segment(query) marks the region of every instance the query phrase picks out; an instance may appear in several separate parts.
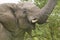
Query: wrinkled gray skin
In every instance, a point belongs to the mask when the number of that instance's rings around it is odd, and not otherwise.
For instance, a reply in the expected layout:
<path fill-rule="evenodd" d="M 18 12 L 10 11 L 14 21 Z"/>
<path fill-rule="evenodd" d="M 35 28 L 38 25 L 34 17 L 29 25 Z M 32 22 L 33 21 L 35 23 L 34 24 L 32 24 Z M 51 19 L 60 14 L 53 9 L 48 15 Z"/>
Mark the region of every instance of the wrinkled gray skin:
<path fill-rule="evenodd" d="M 32 3 L 26 3 L 16 4 L 10 3 L 6 4 L 8 3 L 4 4 L 1 4 L 0 7 L 0 40 L 24 40 L 24 39 L 25 32 L 29 32 L 27 33 L 31 34 L 31 31 L 34 29 L 35 25 L 36 22 L 40 24 L 45 23 L 48 17 L 48 15 L 50 15 L 52 11 L 53 10 L 55 5 L 56 5 L 56 0 L 48 0 L 48 3 L 41 9 L 40 9 Z"/>
<path fill-rule="evenodd" d="M 0 40 L 23 40 L 24 39 L 24 35 L 27 30 L 28 33 L 31 34 L 31 31 L 32 31 L 33 27 L 36 26 L 29 22 L 27 18 L 27 14 L 25 13 L 25 9 L 23 9 L 19 7 L 16 4 L 13 4 L 11 3 L 11 4 L 2 4 L 0 5 L 0 22 L 1 24 L 0 24 L 0 27 L 2 25 L 3 27 L 0 29 L 1 30 L 1 33 L 0 34 L 1 36 L 0 36 Z M 5 32 L 3 33 L 3 32 Z M 5 31 L 4 30 L 5 30 Z M 2 35 L 1 34 L 2 34 Z M 6 35 L 6 36 L 5 36 Z M 3 36 L 3 37 L 2 37 Z"/>

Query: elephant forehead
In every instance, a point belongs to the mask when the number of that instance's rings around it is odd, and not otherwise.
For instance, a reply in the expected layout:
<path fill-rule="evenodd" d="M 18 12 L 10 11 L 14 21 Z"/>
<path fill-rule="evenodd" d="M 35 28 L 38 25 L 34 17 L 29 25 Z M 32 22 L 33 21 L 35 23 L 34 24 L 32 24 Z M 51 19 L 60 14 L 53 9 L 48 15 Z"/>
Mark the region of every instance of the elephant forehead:
<path fill-rule="evenodd" d="M 30 2 L 26 3 L 23 5 L 23 7 L 28 8 L 30 8 L 36 6 L 32 3 L 28 3 Z"/>
<path fill-rule="evenodd" d="M 35 6 L 36 6 L 34 3 L 30 2 L 23 2 L 18 5 L 18 6 L 22 8 L 25 8 L 30 9 Z"/>

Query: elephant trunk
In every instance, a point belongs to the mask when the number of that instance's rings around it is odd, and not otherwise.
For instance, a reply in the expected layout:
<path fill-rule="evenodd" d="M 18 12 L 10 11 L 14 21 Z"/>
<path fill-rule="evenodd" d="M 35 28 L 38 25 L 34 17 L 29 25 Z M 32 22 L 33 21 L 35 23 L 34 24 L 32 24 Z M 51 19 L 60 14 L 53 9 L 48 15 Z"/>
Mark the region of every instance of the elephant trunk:
<path fill-rule="evenodd" d="M 50 15 L 54 8 L 56 4 L 56 0 L 48 0 L 47 4 L 42 8 L 38 14 L 39 14 L 38 17 L 39 15 L 39 19 L 38 23 L 43 24 L 41 23 L 45 23 L 49 15 Z"/>

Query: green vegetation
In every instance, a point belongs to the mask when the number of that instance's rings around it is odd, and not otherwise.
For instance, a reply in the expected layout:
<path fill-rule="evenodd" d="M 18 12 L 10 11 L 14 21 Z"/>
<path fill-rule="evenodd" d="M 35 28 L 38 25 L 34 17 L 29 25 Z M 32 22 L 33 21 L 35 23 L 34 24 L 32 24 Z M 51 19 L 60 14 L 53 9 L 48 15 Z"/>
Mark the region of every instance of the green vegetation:
<path fill-rule="evenodd" d="M 57 4 L 52 13 L 49 17 L 47 21 L 48 22 L 41 25 L 36 23 L 36 29 L 32 31 L 32 37 L 33 35 L 32 39 L 26 32 L 25 40 L 60 40 L 60 0 L 57 0 Z M 39 7 L 41 8 L 46 4 L 47 0 L 35 0 L 35 4 Z"/>

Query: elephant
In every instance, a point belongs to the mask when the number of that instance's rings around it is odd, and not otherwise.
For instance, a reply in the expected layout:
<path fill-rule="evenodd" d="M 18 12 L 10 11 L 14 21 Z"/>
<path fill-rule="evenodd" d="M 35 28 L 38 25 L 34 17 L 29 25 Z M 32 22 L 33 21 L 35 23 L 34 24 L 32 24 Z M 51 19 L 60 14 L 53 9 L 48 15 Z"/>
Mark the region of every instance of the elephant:
<path fill-rule="evenodd" d="M 34 4 L 30 2 L 23 3 L 19 4 L 21 3 L 16 4 L 14 3 L 10 3 L 0 4 L 0 40 L 24 40 L 24 38 L 26 31 L 30 36 L 32 31 L 33 30 L 35 29 L 35 25 L 36 23 L 41 24 L 45 23 L 49 16 L 53 10 L 56 4 L 56 0 L 48 0 L 47 4 L 42 8 L 41 9 Z"/>

